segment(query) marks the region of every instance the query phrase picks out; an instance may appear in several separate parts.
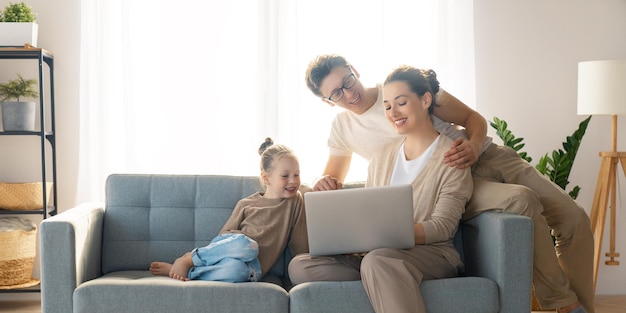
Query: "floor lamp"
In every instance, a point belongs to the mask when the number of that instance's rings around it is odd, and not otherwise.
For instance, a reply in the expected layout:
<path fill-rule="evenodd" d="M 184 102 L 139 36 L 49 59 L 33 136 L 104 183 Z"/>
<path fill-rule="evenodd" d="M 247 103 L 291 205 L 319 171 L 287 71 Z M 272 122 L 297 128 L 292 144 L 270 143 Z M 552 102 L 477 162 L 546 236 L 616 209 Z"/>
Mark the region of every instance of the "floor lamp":
<path fill-rule="evenodd" d="M 601 162 L 590 216 L 592 233 L 594 234 L 594 291 L 596 286 L 605 223 L 607 216 L 607 210 L 610 209 L 610 250 L 605 255 L 608 259 L 604 264 L 609 265 L 619 265 L 619 261 L 615 259 L 620 256 L 615 250 L 616 204 L 616 186 L 617 170 L 620 164 L 626 176 L 626 152 L 617 152 L 617 115 L 626 115 L 626 60 L 605 60 L 601 61 L 594 61 L 580 62 L 578 66 L 578 115 L 612 115 L 612 147 L 611 151 L 600 152 Z"/>

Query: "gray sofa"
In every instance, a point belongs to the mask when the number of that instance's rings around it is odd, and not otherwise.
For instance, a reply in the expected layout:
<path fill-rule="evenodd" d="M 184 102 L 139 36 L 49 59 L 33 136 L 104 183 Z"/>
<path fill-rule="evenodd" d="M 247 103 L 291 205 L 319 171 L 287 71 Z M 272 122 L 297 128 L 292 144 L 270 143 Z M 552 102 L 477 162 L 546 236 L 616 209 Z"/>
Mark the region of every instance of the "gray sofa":
<path fill-rule="evenodd" d="M 156 260 L 172 262 L 175 258 L 197 246 L 206 245 L 218 232 L 238 200 L 259 190 L 258 177 L 206 175 L 146 175 L 114 174 L 107 179 L 105 205 L 84 204 L 43 221 L 40 226 L 42 311 L 47 313 L 90 312 L 307 312 L 374 312 L 360 281 L 304 283 L 291 288 L 286 269 L 291 256 L 286 250 L 284 256 L 259 283 L 230 283 L 199 281 L 182 282 L 165 277 L 153 277 L 147 270 L 150 262 Z M 464 258 L 465 268 L 460 277 L 422 282 L 422 290 L 429 312 L 462 312 L 475 313 L 504 312 L 530 312 L 531 288 L 532 226 L 529 218 L 501 213 L 487 212 L 463 223 L 456 237 L 457 246 Z"/>

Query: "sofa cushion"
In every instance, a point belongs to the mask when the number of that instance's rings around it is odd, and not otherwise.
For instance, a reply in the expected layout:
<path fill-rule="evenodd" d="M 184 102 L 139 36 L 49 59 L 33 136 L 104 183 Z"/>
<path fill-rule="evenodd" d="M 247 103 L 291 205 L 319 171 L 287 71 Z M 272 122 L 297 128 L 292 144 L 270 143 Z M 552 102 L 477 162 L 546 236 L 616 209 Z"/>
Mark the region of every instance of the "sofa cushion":
<path fill-rule="evenodd" d="M 473 313 L 477 312 L 486 313 L 499 312 L 499 297 L 497 284 L 491 280 L 479 277 L 464 277 L 423 281 L 421 285 L 421 291 L 429 313 L 445 313 L 464 312 Z M 374 312 L 361 281 L 347 281 L 345 282 L 313 282 L 296 285 L 290 292 L 290 313 L 313 313 L 336 312 L 349 313 Z"/>
<path fill-rule="evenodd" d="M 130 313 L 143 312 L 232 312 L 287 312 L 289 305 L 289 297 L 287 292 L 281 287 L 271 283 L 260 282 L 250 283 L 234 283 L 203 281 L 180 281 L 161 276 L 154 276 L 146 271 L 122 271 L 113 272 L 82 284 L 75 290 L 73 300 L 74 312 L 106 313 L 113 312 L 126 312 Z"/>
<path fill-rule="evenodd" d="M 453 278 L 424 281 L 421 286 L 421 291 L 424 298 L 427 309 L 429 313 L 477 312 L 486 313 L 492 313 L 499 312 L 500 307 L 498 286 L 495 282 L 489 279 L 481 277 L 460 277 L 458 278 Z"/>

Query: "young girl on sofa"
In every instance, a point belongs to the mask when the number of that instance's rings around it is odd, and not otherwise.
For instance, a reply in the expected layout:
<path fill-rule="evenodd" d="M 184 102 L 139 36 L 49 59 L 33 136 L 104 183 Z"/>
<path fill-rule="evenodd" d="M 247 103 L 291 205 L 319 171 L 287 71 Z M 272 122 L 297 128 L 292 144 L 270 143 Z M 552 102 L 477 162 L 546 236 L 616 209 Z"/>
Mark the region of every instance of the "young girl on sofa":
<path fill-rule="evenodd" d="M 288 245 L 292 255 L 308 252 L 308 244 L 303 199 L 300 191 L 299 162 L 293 151 L 283 145 L 275 145 L 271 138 L 267 138 L 258 150 L 261 157 L 261 166 L 260 178 L 265 188 L 265 193 L 258 192 L 240 200 L 218 235 L 211 242 L 208 246 L 196 248 L 176 259 L 173 264 L 165 262 L 151 262 L 150 271 L 153 275 L 161 275 L 184 281 L 191 280 L 201 280 L 235 282 L 258 281 L 274 264 Z"/>

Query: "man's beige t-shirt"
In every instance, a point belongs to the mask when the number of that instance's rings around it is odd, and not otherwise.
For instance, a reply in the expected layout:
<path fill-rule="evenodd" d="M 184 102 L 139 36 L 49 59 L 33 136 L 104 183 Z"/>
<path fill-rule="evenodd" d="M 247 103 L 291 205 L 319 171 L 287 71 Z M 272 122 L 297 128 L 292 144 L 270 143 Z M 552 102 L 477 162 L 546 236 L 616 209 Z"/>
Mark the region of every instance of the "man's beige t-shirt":
<path fill-rule="evenodd" d="M 395 138 L 402 137 L 396 131 L 393 126 L 386 118 L 384 112 L 382 84 L 377 85 L 378 91 L 378 96 L 376 101 L 373 106 L 361 115 L 345 110 L 337 114 L 332 124 L 328 144 L 330 155 L 339 156 L 350 156 L 355 153 L 366 159 L 369 162 L 373 154 Z M 467 139 L 468 138 L 463 128 L 442 120 L 432 114 L 431 116 L 434 128 L 439 132 L 454 140 L 460 137 Z M 482 152 L 486 150 L 492 142 L 492 138 L 487 137 L 483 143 Z"/>

